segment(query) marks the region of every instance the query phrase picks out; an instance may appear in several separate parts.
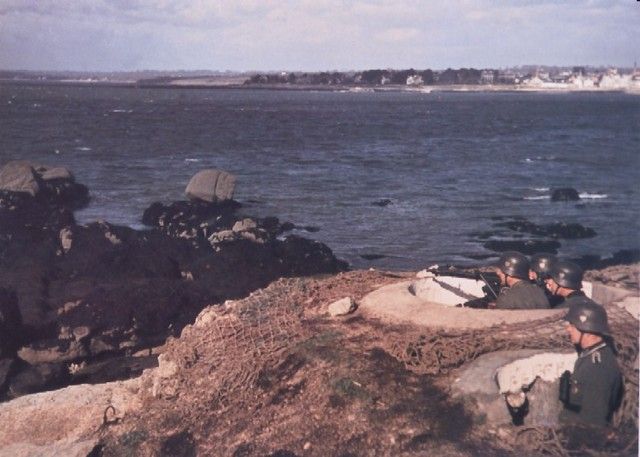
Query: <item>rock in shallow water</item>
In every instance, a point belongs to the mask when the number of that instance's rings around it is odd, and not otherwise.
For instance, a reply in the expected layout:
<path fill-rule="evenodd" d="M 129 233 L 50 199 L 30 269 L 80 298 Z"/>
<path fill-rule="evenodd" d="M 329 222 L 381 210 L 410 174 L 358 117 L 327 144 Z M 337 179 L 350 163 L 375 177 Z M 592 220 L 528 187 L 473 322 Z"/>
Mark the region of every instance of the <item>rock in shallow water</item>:
<path fill-rule="evenodd" d="M 191 178 L 185 190 L 186 196 L 193 200 L 197 199 L 212 203 L 221 202 L 232 199 L 235 188 L 236 178 L 235 176 L 227 172 L 215 169 L 207 169 L 199 172 Z"/>
<path fill-rule="evenodd" d="M 558 201 L 576 201 L 580 200 L 580 197 L 578 191 L 572 188 L 566 187 L 568 188 L 557 188 L 552 190 L 551 201 L 557 202 Z"/>

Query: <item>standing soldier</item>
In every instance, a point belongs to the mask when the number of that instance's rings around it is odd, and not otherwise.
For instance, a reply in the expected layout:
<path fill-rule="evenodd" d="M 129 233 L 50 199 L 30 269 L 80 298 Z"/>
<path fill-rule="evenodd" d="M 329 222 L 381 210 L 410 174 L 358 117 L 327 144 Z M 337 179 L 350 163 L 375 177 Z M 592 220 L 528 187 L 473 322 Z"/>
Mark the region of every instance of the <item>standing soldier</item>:
<path fill-rule="evenodd" d="M 562 375 L 560 385 L 560 399 L 564 405 L 564 409 L 561 413 L 560 420 L 566 423 L 581 423 L 599 426 L 605 426 L 610 422 L 612 414 L 619 404 L 622 388 L 621 373 L 613 350 L 609 343 L 611 334 L 608 324 L 606 310 L 601 306 L 584 296 L 574 298 L 565 317 L 566 329 L 571 341 L 575 345 L 579 355 L 575 363 L 573 374 L 567 371 Z"/>
<path fill-rule="evenodd" d="M 542 309 L 550 307 L 549 302 L 541 289 L 529 281 L 529 272 L 530 268 L 528 258 L 521 253 L 514 251 L 507 251 L 500 257 L 496 271 L 503 287 L 495 302 L 495 308 L 502 309 Z"/>
<path fill-rule="evenodd" d="M 582 285 L 583 271 L 581 267 L 569 261 L 558 261 L 552 267 L 549 277 L 546 278 L 546 286 L 551 294 L 558 297 L 562 300 L 558 306 L 568 307 L 572 304 L 574 300 L 579 300 L 585 296 L 582 290 Z"/>

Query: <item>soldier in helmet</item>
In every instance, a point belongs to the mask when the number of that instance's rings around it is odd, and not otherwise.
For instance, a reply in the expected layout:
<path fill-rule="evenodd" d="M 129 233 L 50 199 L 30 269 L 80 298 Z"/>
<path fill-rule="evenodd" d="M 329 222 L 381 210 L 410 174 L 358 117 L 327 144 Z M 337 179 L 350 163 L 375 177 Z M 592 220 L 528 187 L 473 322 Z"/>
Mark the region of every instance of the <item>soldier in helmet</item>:
<path fill-rule="evenodd" d="M 503 287 L 495 302 L 495 308 L 502 309 L 542 309 L 550 307 L 549 302 L 544 292 L 534 284 L 529 281 L 529 262 L 526 256 L 516 251 L 507 251 L 500 257 L 496 271 Z"/>
<path fill-rule="evenodd" d="M 603 427 L 608 424 L 614 411 L 619 404 L 622 388 L 621 373 L 613 350 L 609 343 L 611 334 L 608 324 L 606 310 L 601 306 L 584 296 L 574 298 L 565 317 L 567 333 L 578 351 L 579 355 L 575 363 L 573 373 L 565 372 L 561 378 L 560 389 L 560 399 L 565 406 L 559 418 L 562 422 L 590 424 Z"/>
<path fill-rule="evenodd" d="M 562 300 L 559 305 L 569 307 L 574 300 L 583 298 L 585 296 L 582 290 L 582 285 L 583 271 L 581 267 L 571 262 L 560 260 L 553 264 L 549 275 L 545 280 L 546 286 L 551 294 L 558 297 Z"/>
<path fill-rule="evenodd" d="M 564 300 L 562 297 L 552 294 L 550 290 L 546 288 L 546 279 L 549 278 L 554 265 L 558 260 L 555 255 L 547 253 L 539 253 L 531 256 L 529 275 L 529 279 L 544 291 L 546 295 L 551 307 L 555 307 Z"/>

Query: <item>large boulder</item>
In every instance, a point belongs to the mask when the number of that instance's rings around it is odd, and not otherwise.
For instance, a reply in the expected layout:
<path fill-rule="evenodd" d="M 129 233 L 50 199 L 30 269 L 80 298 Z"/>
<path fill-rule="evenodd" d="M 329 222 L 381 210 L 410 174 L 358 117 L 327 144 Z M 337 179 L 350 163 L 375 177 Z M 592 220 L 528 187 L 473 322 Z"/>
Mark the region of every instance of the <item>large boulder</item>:
<path fill-rule="evenodd" d="M 235 176 L 227 172 L 215 169 L 207 169 L 199 172 L 191 178 L 186 188 L 185 192 L 188 198 L 194 200 L 198 199 L 213 203 L 220 202 L 232 199 L 235 188 L 236 178 Z"/>
<path fill-rule="evenodd" d="M 0 169 L 0 190 L 5 190 L 15 192 L 26 193 L 32 196 L 36 196 L 40 189 L 35 171 L 29 162 L 23 161 L 10 161 Z"/>
<path fill-rule="evenodd" d="M 35 198 L 42 204 L 76 209 L 86 205 L 89 200 L 88 190 L 86 186 L 76 183 L 73 175 L 66 167 L 50 167 L 34 164 L 24 161 L 10 161 L 0 168 L 0 191 L 14 192 L 27 195 Z"/>

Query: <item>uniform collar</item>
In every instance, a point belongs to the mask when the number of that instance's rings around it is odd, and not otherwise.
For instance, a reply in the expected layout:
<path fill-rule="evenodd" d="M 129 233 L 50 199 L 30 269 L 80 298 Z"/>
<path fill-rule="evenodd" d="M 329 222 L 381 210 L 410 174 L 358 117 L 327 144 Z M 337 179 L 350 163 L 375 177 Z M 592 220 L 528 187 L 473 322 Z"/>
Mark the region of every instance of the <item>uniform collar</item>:
<path fill-rule="evenodd" d="M 608 345 L 606 341 L 602 341 L 602 342 L 596 344 L 588 348 L 586 348 L 580 352 L 579 357 L 580 358 L 586 357 L 598 351 Z"/>

